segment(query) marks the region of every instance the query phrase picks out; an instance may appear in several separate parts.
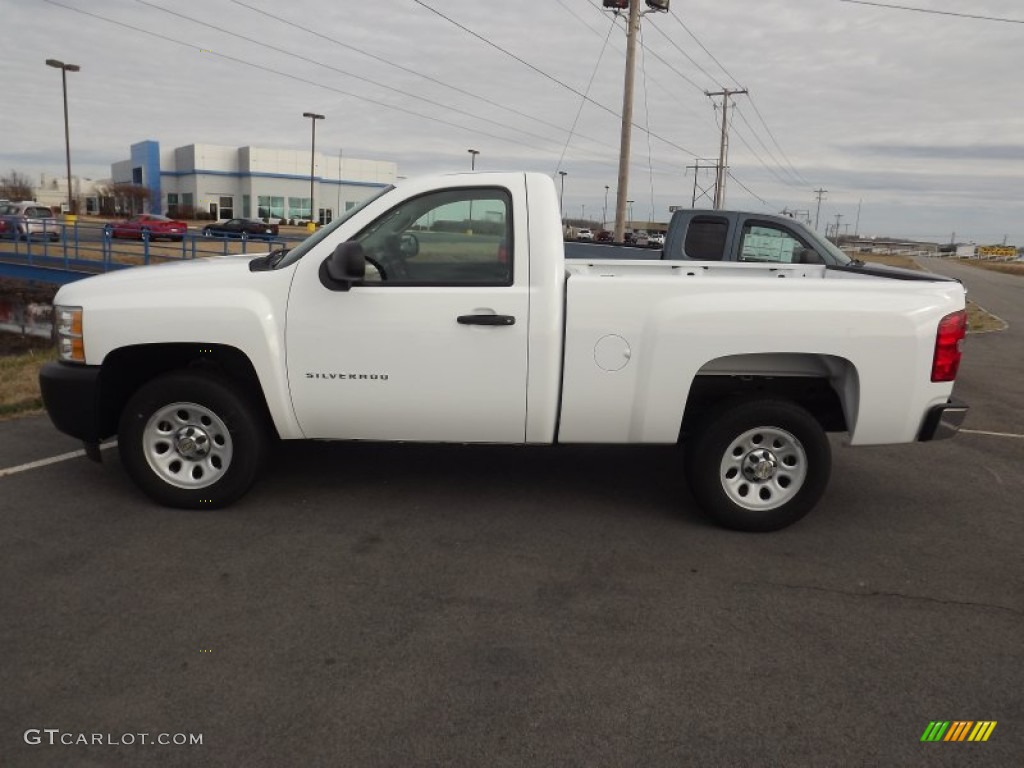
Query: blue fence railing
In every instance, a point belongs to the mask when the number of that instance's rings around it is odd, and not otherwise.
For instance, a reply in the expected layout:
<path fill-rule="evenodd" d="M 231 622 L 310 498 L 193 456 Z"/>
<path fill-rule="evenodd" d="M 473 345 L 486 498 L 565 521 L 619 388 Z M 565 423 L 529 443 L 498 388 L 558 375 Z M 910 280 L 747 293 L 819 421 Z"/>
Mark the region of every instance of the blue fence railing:
<path fill-rule="evenodd" d="M 259 253 L 290 246 L 301 241 L 301 237 L 206 237 L 199 231 L 189 231 L 179 239 L 169 240 L 158 234 L 143 233 L 136 239 L 115 238 L 111 227 L 102 223 L 76 223 L 39 226 L 27 234 L 0 231 L 0 275 L 17 276 L 11 267 L 27 266 L 30 279 L 46 279 L 45 269 L 73 273 L 74 277 L 129 267 L 219 255 Z M 64 279 L 56 278 L 52 282 L 68 282 Z"/>

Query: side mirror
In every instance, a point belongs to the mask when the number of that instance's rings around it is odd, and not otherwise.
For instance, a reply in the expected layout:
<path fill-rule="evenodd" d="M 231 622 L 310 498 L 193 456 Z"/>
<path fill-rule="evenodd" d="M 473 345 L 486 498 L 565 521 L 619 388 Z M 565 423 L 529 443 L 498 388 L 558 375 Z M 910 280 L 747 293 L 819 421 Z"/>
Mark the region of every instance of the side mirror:
<path fill-rule="evenodd" d="M 347 291 L 354 285 L 362 282 L 365 278 L 366 266 L 366 259 L 361 243 L 348 241 L 339 244 L 328 258 L 320 265 L 319 276 L 322 284 L 330 290 L 337 291 Z"/>
<path fill-rule="evenodd" d="M 816 251 L 806 248 L 799 248 L 794 253 L 793 263 L 806 264 L 824 264 L 825 262 L 822 258 Z"/>

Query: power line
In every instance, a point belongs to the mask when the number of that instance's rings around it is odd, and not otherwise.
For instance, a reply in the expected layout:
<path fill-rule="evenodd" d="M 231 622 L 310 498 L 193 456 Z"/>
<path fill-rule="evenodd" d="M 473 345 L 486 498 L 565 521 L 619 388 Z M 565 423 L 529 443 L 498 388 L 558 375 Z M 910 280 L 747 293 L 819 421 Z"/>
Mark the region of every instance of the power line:
<path fill-rule="evenodd" d="M 616 26 L 613 20 L 610 26 L 592 73 L 587 85 L 586 93 L 580 103 L 555 170 L 558 171 L 562 168 L 562 164 L 581 114 L 586 101 L 586 97 L 589 93 L 597 73 L 600 63 L 608 44 L 612 32 Z"/>
<path fill-rule="evenodd" d="M 737 130 L 734 134 L 760 164 L 778 181 L 783 184 L 795 188 L 801 188 L 799 185 L 781 175 L 774 169 L 764 162 L 762 158 L 751 146 L 744 138 L 742 134 Z M 740 114 L 740 117 L 746 122 L 739 110 L 734 107 L 735 111 Z M 754 138 L 758 138 L 755 133 Z M 736 124 L 733 124 L 734 129 Z"/>
<path fill-rule="evenodd" d="M 395 63 L 385 58 L 346 43 L 267 11 L 238 0 L 231 0 L 231 2 L 272 19 L 278 22 L 307 33 L 368 58 L 474 99 L 517 116 L 526 118 L 566 134 L 564 127 L 513 108 L 507 105 L 449 83 L 420 71 Z M 582 134 L 576 134 L 582 138 L 615 150 L 614 145 Z"/>
<path fill-rule="evenodd" d="M 776 138 L 759 110 L 753 97 L 748 95 L 748 101 L 763 126 L 791 171 L 802 183 L 809 186 L 810 182 L 797 170 L 788 157 Z"/>
<path fill-rule="evenodd" d="M 591 103 L 615 117 L 621 120 L 623 116 L 607 106 L 588 97 L 580 91 L 485 37 L 420 0 L 411 0 L 426 10 L 436 15 L 487 45 L 497 50 L 538 74 Z M 657 134 L 651 133 L 653 137 L 666 144 L 673 147 L 686 154 L 695 154 L 689 150 Z M 635 125 L 639 129 L 644 130 L 641 126 Z"/>
<path fill-rule="evenodd" d="M 205 54 L 229 61 L 343 95 L 416 117 L 498 140 L 520 145 L 536 151 L 536 146 L 505 136 L 501 136 L 405 108 L 391 104 L 289 73 L 222 53 L 201 48 L 193 44 L 85 10 L 66 5 L 56 0 L 43 0 L 48 3 L 68 10 L 188 48 L 203 50 Z"/>
<path fill-rule="evenodd" d="M 477 115 L 471 112 L 413 93 L 403 90 L 355 73 L 350 72 L 320 61 L 229 30 L 173 10 L 159 6 L 147 0 L 135 0 L 139 4 L 200 25 L 305 62 L 319 66 L 350 78 L 368 83 L 376 87 L 396 93 L 404 97 L 416 100 L 487 123 L 521 133 L 532 138 L 547 142 L 556 141 L 548 137 L 508 125 L 493 119 Z"/>
<path fill-rule="evenodd" d="M 652 28 L 663 36 L 676 50 L 686 58 L 705 75 L 717 86 L 721 88 L 721 84 L 717 82 L 717 79 L 709 73 L 688 54 L 670 37 L 656 25 Z M 705 90 L 687 76 L 680 73 L 673 68 L 680 76 L 695 88 L 701 91 Z"/>
<path fill-rule="evenodd" d="M 733 81 L 739 87 L 739 82 L 704 45 L 696 36 L 676 15 L 674 10 L 669 9 L 669 13 L 676 21 L 709 57 L 715 62 L 725 75 Z M 711 77 L 713 81 L 716 79 Z"/>
<path fill-rule="evenodd" d="M 881 3 L 877 2 L 869 2 L 866 0 L 839 0 L 842 2 L 872 6 L 884 8 L 917 12 L 932 14 L 998 22 L 1024 24 L 1024 19 L 1016 19 L 975 14 L 968 14 L 892 4 Z"/>
<path fill-rule="evenodd" d="M 774 155 L 771 150 L 764 142 L 747 119 L 742 111 L 737 104 L 735 110 L 744 124 L 751 130 L 751 134 L 754 138 L 768 154 L 774 164 L 784 173 L 788 173 L 787 169 L 782 165 Z M 761 157 L 750 146 L 743 138 L 741 134 L 737 131 L 737 136 L 765 168 L 780 181 L 789 186 L 797 187 L 802 186 L 799 182 L 795 182 L 791 179 L 779 175 L 763 161 Z"/>
<path fill-rule="evenodd" d="M 768 135 L 786 162 L 793 174 L 804 184 L 810 185 L 808 181 L 797 171 L 787 156 L 756 105 L 752 96 L 748 95 L 748 100 L 754 111 Z M 715 62 L 725 75 L 741 88 L 738 79 L 730 73 L 714 55 L 674 12 L 671 8 L 669 13 L 706 54 Z M 754 137 L 760 140 L 753 128 L 748 124 Z"/>
<path fill-rule="evenodd" d="M 739 186 L 767 207 L 772 207 L 769 202 L 751 190 L 736 178 L 732 172 L 727 170 L 726 172 L 729 178 L 736 182 Z"/>
<path fill-rule="evenodd" d="M 467 131 L 474 134 L 519 145 L 535 151 L 546 151 L 541 148 L 506 136 L 501 136 L 429 115 L 424 114 L 344 90 L 280 70 L 208 49 L 140 27 L 67 5 L 55 0 L 45 0 L 47 3 L 127 29 L 194 50 L 202 50 L 205 54 L 228 61 L 336 93 L 433 122 Z M 598 165 L 615 166 L 615 162 L 593 159 L 586 161 Z M 675 175 L 673 171 L 655 171 L 664 175 Z M 664 165 L 672 167 L 669 163 Z"/>

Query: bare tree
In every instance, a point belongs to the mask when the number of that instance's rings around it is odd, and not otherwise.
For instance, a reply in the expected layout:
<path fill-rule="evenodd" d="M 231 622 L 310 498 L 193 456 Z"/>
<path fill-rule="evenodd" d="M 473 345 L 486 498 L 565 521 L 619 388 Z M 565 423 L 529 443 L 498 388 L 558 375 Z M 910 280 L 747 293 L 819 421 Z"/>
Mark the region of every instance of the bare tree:
<path fill-rule="evenodd" d="M 132 215 L 143 212 L 145 204 L 151 197 L 151 191 L 145 186 L 128 183 L 114 183 L 96 188 L 100 201 L 101 213 L 105 215 Z"/>
<path fill-rule="evenodd" d="M 0 176 L 0 198 L 15 201 L 33 200 L 34 195 L 34 191 L 29 177 L 12 169 L 8 175 Z"/>

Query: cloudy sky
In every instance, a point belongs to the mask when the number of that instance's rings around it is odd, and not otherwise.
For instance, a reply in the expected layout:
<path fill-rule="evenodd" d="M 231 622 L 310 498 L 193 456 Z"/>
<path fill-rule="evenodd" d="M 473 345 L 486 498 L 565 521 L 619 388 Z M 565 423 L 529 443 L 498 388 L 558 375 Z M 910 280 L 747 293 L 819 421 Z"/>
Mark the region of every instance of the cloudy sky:
<path fill-rule="evenodd" d="M 0 69 L 4 74 L 4 106 L 0 114 L 0 172 L 63 174 L 64 152 L 60 73 L 43 65 L 51 57 L 82 67 L 68 77 L 73 173 L 89 178 L 109 177 L 111 163 L 128 157 L 129 144 L 151 138 L 168 147 L 197 143 L 306 149 L 310 138 L 306 110 L 327 115 L 317 127 L 317 149 L 350 157 L 396 161 L 402 176 L 469 168 L 469 148 L 478 150 L 477 169 L 564 170 L 566 214 L 601 219 L 608 185 L 610 212 L 614 207 L 625 55 L 624 23 L 601 9 L 600 0 L 332 0 L 0 0 Z M 732 112 L 727 206 L 760 211 L 803 210 L 816 217 L 816 189 L 824 189 L 819 228 L 839 216 L 843 231 L 865 234 L 931 239 L 1024 244 L 1024 4 L 1017 0 L 911 0 L 897 4 L 1004 21 L 891 9 L 837 0 L 672 0 L 670 13 L 643 17 L 643 54 L 638 58 L 629 192 L 635 218 L 667 219 L 669 206 L 691 204 L 695 158 L 718 158 L 720 111 L 704 91 L 745 88 Z M 697 184 L 710 188 L 711 174 L 701 171 Z"/>

